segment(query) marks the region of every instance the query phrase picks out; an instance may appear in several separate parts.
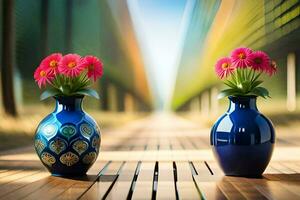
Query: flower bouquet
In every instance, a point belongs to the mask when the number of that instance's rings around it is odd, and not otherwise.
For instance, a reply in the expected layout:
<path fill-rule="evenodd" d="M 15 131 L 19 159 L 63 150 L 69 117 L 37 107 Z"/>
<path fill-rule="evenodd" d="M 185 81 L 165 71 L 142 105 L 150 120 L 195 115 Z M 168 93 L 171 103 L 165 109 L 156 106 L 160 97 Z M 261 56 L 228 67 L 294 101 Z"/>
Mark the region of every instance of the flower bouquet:
<path fill-rule="evenodd" d="M 34 78 L 40 88 L 46 89 L 41 96 L 41 101 L 52 96 L 56 101 L 56 106 L 55 110 L 43 119 L 38 126 L 36 130 L 35 139 L 34 143 L 37 154 L 44 165 L 54 176 L 73 176 L 84 175 L 96 160 L 99 152 L 101 139 L 99 128 L 95 120 L 82 109 L 82 103 L 84 96 L 91 96 L 99 99 L 98 93 L 89 86 L 103 75 L 103 65 L 100 59 L 94 56 L 88 56 L 82 57 L 76 54 L 68 54 L 64 56 L 59 53 L 54 53 L 44 59 L 34 73 Z"/>
<path fill-rule="evenodd" d="M 252 95 L 259 96 L 264 98 L 269 97 L 269 93 L 267 89 L 260 86 L 263 82 L 262 80 L 259 80 L 260 76 L 264 73 L 270 76 L 274 75 L 277 71 L 277 67 L 275 61 L 271 61 L 269 57 L 265 52 L 261 51 L 254 51 L 248 48 L 236 48 L 232 53 L 230 57 L 225 57 L 218 60 L 215 66 L 215 70 L 218 77 L 222 79 L 227 79 L 223 82 L 230 88 L 224 90 L 220 92 L 219 97 L 220 98 L 227 96 L 247 96 Z"/>
<path fill-rule="evenodd" d="M 34 73 L 34 78 L 40 88 L 48 86 L 46 90 L 41 94 L 41 100 L 54 96 L 71 96 L 86 95 L 98 98 L 100 98 L 95 90 L 89 88 L 93 80 L 94 82 L 103 75 L 103 66 L 102 62 L 98 58 L 94 56 L 90 56 L 82 57 L 77 54 L 68 54 L 64 56 L 59 53 L 54 53 L 44 59 Z"/>
<path fill-rule="evenodd" d="M 269 91 L 260 85 L 264 82 L 260 78 L 263 73 L 272 76 L 277 70 L 276 63 L 270 60 L 269 56 L 264 51 L 254 51 L 248 48 L 237 48 L 232 52 L 230 57 L 221 58 L 215 65 L 216 74 L 220 77 L 229 88 L 220 92 L 219 98 L 228 96 L 230 104 L 227 112 L 220 117 L 213 126 L 211 132 L 211 143 L 215 157 L 226 175 L 238 176 L 255 177 L 261 176 L 268 164 L 271 158 L 275 141 L 275 131 L 270 120 L 258 111 L 256 104 L 257 97 L 261 97 L 265 98 L 269 97 Z"/>

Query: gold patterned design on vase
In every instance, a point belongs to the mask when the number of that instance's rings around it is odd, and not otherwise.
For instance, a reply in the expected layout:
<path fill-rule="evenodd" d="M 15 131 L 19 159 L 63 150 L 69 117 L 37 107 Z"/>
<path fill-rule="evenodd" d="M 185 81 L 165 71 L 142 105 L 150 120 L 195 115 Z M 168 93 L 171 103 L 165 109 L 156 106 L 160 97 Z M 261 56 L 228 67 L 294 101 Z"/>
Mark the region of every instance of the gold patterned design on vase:
<path fill-rule="evenodd" d="M 60 138 L 56 138 L 50 143 L 49 147 L 50 145 L 50 150 L 54 152 L 58 155 L 59 154 L 66 149 L 66 142 L 64 142 L 64 140 Z"/>
<path fill-rule="evenodd" d="M 97 151 L 99 149 L 100 143 L 100 138 L 97 136 L 95 136 L 92 140 L 92 147 L 96 149 Z"/>
<path fill-rule="evenodd" d="M 76 134 L 76 127 L 73 125 L 64 125 L 61 129 L 61 131 L 60 129 L 62 135 L 69 139 Z"/>
<path fill-rule="evenodd" d="M 96 152 L 91 152 L 87 154 L 86 154 L 82 160 L 82 162 L 86 164 L 90 164 L 94 162 L 95 162 L 97 156 Z"/>
<path fill-rule="evenodd" d="M 88 124 L 86 123 L 84 123 L 80 125 L 80 131 L 82 135 L 88 138 L 90 138 L 90 136 L 91 136 L 93 132 L 93 128 Z"/>
<path fill-rule="evenodd" d="M 50 154 L 50 153 L 45 152 L 41 154 L 41 159 L 43 162 L 45 164 L 51 167 L 56 161 L 55 157 Z"/>
<path fill-rule="evenodd" d="M 71 166 L 75 164 L 79 161 L 79 157 L 75 154 L 71 152 L 66 152 L 68 153 L 62 154 L 62 156 L 60 158 L 61 163 L 68 166 Z"/>
<path fill-rule="evenodd" d="M 82 140 L 76 140 L 78 141 L 74 142 L 72 146 L 75 151 L 80 155 L 85 152 L 88 148 L 88 143 L 86 141 Z"/>
<path fill-rule="evenodd" d="M 35 141 L 35 147 L 39 155 L 44 149 L 45 147 L 45 144 L 41 141 L 43 140 L 38 139 L 36 140 Z"/>

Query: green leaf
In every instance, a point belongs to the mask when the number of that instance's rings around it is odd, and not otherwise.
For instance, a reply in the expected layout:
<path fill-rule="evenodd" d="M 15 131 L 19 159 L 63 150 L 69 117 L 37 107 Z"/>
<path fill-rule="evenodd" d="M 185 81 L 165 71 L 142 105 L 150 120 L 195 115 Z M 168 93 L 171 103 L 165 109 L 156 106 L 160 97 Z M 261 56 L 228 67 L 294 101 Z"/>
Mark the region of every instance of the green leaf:
<path fill-rule="evenodd" d="M 56 96 L 57 95 L 62 93 L 58 90 L 54 88 L 49 89 L 46 90 L 41 94 L 40 99 L 41 101 L 46 99 L 50 97 Z"/>
<path fill-rule="evenodd" d="M 232 82 L 228 80 L 223 82 L 225 83 L 224 84 L 230 87 L 231 88 L 236 88 L 237 86 Z"/>
<path fill-rule="evenodd" d="M 264 82 L 260 80 L 252 82 L 251 89 L 252 89 L 256 87 L 262 83 Z"/>
<path fill-rule="evenodd" d="M 235 95 L 237 91 L 238 90 L 232 89 L 227 89 L 220 91 L 220 93 L 219 93 L 217 98 L 219 99 L 223 98 L 227 96 Z"/>
<path fill-rule="evenodd" d="M 248 93 L 250 89 L 251 85 L 251 82 L 249 81 L 245 81 L 241 83 L 242 85 L 242 89 L 244 93 Z"/>
<path fill-rule="evenodd" d="M 254 82 L 255 81 L 260 77 L 262 73 L 258 73 L 260 74 L 256 75 L 252 81 Z"/>
<path fill-rule="evenodd" d="M 98 99 L 100 98 L 98 94 L 95 90 L 91 89 L 82 89 L 80 90 L 75 92 L 75 94 L 81 95 L 85 95 L 93 97 L 97 99 Z"/>
<path fill-rule="evenodd" d="M 71 93 L 71 87 L 68 85 L 62 85 L 60 88 L 60 89 L 64 95 L 65 95 L 69 96 Z"/>
<path fill-rule="evenodd" d="M 268 90 L 266 88 L 262 87 L 258 87 L 254 88 L 251 92 L 252 93 L 255 95 L 263 97 L 263 98 L 270 97 L 269 94 Z"/>

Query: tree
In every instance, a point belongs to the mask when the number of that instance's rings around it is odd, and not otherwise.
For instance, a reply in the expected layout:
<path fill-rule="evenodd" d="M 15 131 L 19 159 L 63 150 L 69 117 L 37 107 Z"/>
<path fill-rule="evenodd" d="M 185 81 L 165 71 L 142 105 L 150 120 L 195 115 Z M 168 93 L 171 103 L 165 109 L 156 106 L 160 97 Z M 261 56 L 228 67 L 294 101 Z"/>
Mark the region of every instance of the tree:
<path fill-rule="evenodd" d="M 1 62 L 2 70 L 1 76 L 2 86 L 2 90 L 3 94 L 2 94 L 4 110 L 6 114 L 16 117 L 17 116 L 17 112 L 14 91 L 14 79 L 13 81 L 14 75 L 14 42 L 15 44 L 14 37 L 14 0 L 2 0 L 3 4 L 2 5 L 2 11 L 3 15 L 2 20 L 3 29 L 2 36 L 2 64 Z"/>

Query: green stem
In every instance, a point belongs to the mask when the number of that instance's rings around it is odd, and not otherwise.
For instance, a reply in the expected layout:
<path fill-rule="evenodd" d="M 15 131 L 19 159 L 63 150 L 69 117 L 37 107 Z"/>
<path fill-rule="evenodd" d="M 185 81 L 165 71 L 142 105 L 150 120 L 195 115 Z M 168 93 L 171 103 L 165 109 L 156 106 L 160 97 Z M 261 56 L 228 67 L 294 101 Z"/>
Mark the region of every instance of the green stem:
<path fill-rule="evenodd" d="M 235 84 L 237 84 L 237 82 L 236 77 L 234 72 L 232 75 L 232 79 Z"/>
<path fill-rule="evenodd" d="M 253 82 L 256 72 L 255 74 L 255 70 L 251 70 L 253 71 L 251 79 L 251 82 Z"/>
<path fill-rule="evenodd" d="M 257 74 L 253 80 L 253 83 L 255 81 L 261 76 L 262 72 L 258 73 L 260 74 Z"/>

